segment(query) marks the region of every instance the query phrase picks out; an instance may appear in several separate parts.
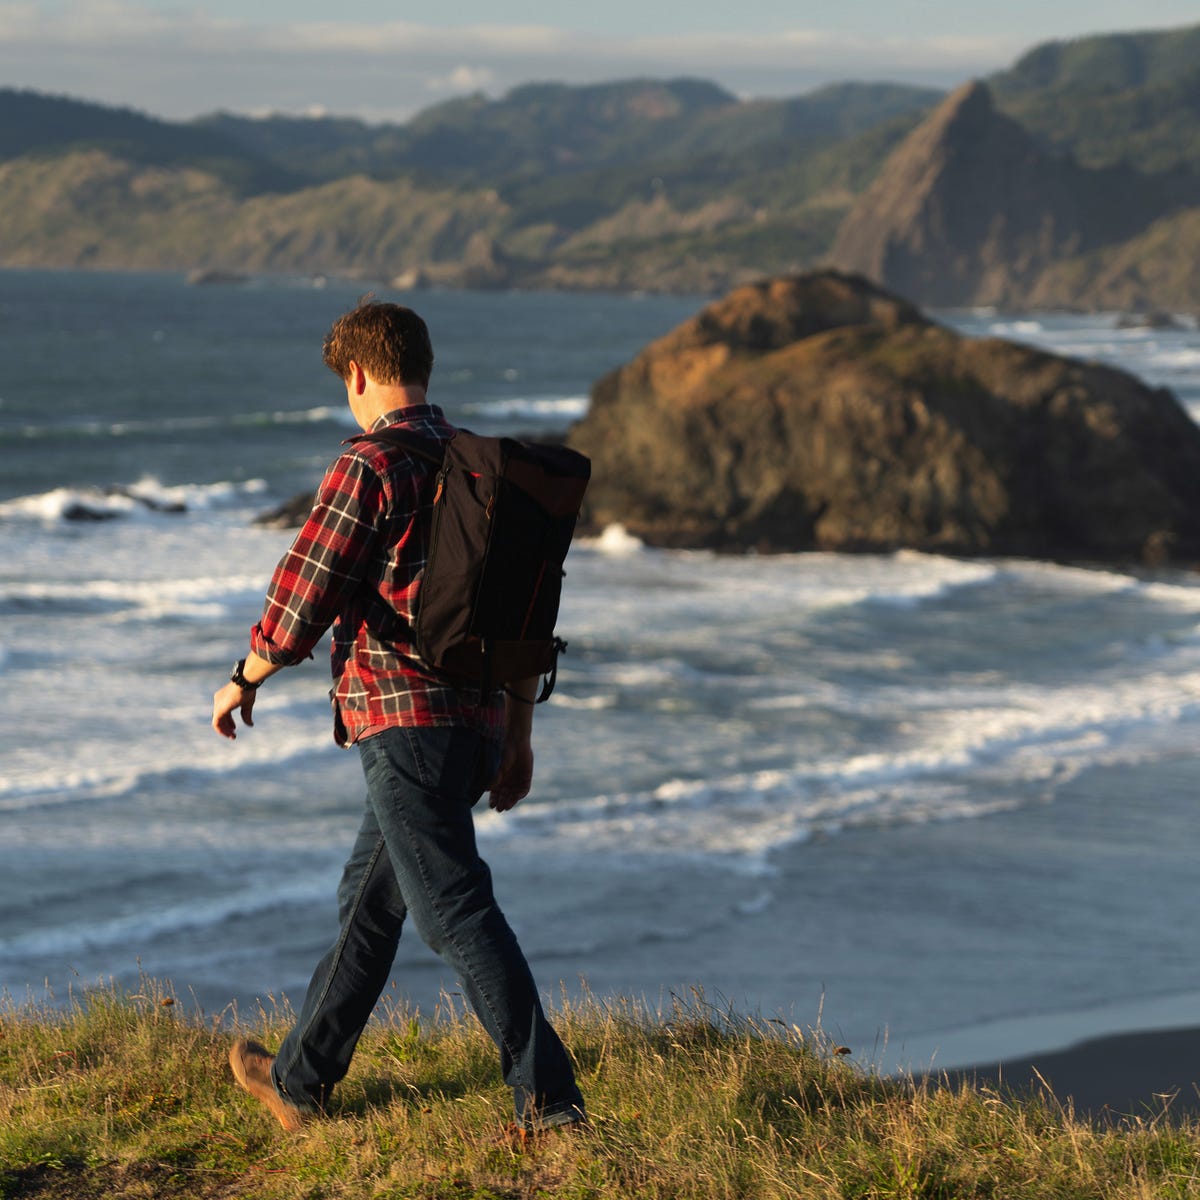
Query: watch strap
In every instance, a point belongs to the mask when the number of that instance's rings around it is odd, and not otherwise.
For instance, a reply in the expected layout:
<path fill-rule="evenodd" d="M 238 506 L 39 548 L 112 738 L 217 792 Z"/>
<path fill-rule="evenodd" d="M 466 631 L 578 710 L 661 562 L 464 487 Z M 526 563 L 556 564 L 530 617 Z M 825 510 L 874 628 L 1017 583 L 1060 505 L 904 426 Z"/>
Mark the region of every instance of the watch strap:
<path fill-rule="evenodd" d="M 242 658 L 237 661 L 234 666 L 230 676 L 230 681 L 243 690 L 249 690 L 253 691 L 259 687 L 262 681 L 252 682 L 246 679 L 244 675 L 244 668 L 246 659 Z"/>

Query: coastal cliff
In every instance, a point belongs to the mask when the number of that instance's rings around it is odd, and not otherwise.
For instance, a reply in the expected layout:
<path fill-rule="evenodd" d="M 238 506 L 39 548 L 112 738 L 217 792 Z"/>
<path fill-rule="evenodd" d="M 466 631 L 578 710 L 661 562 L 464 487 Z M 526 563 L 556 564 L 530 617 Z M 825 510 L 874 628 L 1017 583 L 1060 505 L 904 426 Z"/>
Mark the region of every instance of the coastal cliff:
<path fill-rule="evenodd" d="M 1090 561 L 1200 561 L 1200 430 L 1168 390 L 1149 388 L 1125 372 L 996 339 L 968 339 L 926 318 L 916 307 L 860 277 L 830 271 L 770 279 L 736 289 L 596 383 L 588 415 L 571 430 L 569 442 L 594 460 L 586 519 L 594 529 L 616 522 L 653 545 L 761 551 L 914 549 L 964 555 L 1011 555 Z"/>
<path fill-rule="evenodd" d="M 858 199 L 841 224 L 828 259 L 835 267 L 863 274 L 884 285 L 933 306 L 991 305 L 1010 307 L 1032 304 L 1101 307 L 1188 304 L 1194 289 L 1172 278 L 1169 292 L 1160 285 L 1166 264 L 1148 265 L 1148 253 L 1129 250 L 1130 243 L 1156 221 L 1200 202 L 1200 180 L 1183 174 L 1152 178 L 1126 166 L 1088 168 L 1044 148 L 1020 124 L 995 109 L 988 87 L 973 81 L 954 92 L 893 152 L 870 187 Z M 1102 277 L 1102 262 L 1121 253 L 1144 265 L 1142 286 L 1113 290 Z M 1096 268 L 1087 270 L 1088 256 L 1095 256 Z"/>

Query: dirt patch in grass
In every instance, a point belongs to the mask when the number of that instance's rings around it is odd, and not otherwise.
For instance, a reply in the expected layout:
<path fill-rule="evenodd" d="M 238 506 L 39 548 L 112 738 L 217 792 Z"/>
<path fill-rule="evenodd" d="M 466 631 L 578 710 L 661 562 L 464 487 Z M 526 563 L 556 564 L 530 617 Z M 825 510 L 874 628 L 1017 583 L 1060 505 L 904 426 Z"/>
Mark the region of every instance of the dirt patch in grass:
<path fill-rule="evenodd" d="M 111 1200 L 170 1200 L 174 1197 L 186 1197 L 190 1200 L 228 1200 L 246 1195 L 246 1182 L 243 1178 L 219 1173 L 184 1171 L 165 1164 L 143 1163 L 126 1166 L 103 1164 L 95 1166 L 40 1164 L 7 1173 L 0 1179 L 0 1196 L 5 1200 Z"/>

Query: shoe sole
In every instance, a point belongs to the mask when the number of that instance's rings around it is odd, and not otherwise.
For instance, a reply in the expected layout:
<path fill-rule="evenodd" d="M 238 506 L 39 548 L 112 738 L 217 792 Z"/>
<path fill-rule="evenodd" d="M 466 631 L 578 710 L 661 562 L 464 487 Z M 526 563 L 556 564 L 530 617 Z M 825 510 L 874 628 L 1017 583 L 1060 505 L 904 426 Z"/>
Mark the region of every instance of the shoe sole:
<path fill-rule="evenodd" d="M 235 1080 L 242 1089 L 266 1106 L 284 1129 L 290 1132 L 300 1131 L 305 1122 L 305 1114 L 282 1098 L 271 1084 L 262 1082 L 248 1072 L 246 1062 L 249 1057 L 261 1058 L 268 1063 L 274 1061 L 269 1052 L 258 1043 L 245 1039 L 238 1039 L 230 1049 L 229 1062 Z"/>

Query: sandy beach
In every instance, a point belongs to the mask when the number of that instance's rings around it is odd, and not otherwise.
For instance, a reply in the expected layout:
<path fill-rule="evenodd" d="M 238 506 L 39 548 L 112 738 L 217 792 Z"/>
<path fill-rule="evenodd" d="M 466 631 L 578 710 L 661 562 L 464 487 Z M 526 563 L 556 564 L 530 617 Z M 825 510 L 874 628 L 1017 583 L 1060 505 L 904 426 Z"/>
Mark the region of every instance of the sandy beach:
<path fill-rule="evenodd" d="M 1174 1120 L 1200 1118 L 1200 1028 L 1192 1027 L 1112 1035 L 1084 1041 L 1062 1050 L 944 1072 L 932 1077 L 956 1086 L 965 1081 L 978 1086 L 991 1086 L 1005 1093 L 1027 1094 L 1048 1085 L 1059 1103 L 1073 1105 L 1076 1112 L 1101 1120 L 1129 1117 L 1151 1119 L 1166 1111 Z"/>

